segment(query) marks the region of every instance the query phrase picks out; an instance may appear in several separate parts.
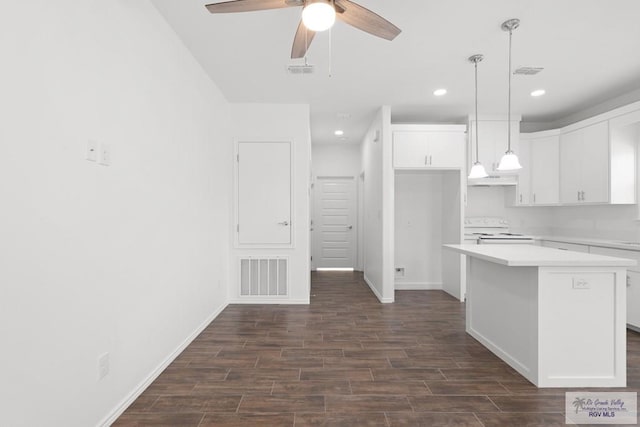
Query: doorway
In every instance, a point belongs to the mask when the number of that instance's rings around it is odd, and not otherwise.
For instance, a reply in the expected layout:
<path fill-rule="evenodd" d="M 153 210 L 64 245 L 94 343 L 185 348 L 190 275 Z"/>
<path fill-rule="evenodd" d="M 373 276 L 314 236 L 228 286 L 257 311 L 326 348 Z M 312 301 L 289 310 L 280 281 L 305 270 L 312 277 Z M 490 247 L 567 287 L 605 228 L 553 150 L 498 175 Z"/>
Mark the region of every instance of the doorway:
<path fill-rule="evenodd" d="M 311 232 L 312 252 L 311 266 L 313 270 L 328 268 L 346 268 L 355 269 L 356 265 L 357 225 L 357 211 L 356 182 L 353 176 L 347 177 L 317 177 L 313 194 L 313 212 Z"/>

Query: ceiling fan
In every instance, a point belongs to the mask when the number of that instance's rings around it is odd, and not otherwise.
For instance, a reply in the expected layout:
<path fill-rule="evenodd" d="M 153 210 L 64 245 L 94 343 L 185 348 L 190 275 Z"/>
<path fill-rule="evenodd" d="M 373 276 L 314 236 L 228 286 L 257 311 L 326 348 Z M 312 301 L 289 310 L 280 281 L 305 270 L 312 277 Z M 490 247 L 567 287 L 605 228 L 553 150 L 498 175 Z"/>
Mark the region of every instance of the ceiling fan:
<path fill-rule="evenodd" d="M 331 27 L 336 18 L 352 26 L 375 36 L 389 40 L 393 40 L 401 32 L 399 28 L 377 14 L 349 0 L 234 0 L 205 5 L 210 13 L 227 13 L 256 11 L 292 7 L 303 7 L 302 18 L 294 38 L 291 54 L 291 58 L 299 58 L 304 57 L 317 31 L 325 30 Z M 317 20 L 325 21 L 318 24 Z"/>

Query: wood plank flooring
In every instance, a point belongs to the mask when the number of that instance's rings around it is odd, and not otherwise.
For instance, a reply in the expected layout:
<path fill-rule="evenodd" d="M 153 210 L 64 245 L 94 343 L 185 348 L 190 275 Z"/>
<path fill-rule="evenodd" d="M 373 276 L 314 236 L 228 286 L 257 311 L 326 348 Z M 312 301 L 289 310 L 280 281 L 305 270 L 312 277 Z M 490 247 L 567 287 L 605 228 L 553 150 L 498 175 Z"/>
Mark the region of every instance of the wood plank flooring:
<path fill-rule="evenodd" d="M 296 426 L 564 426 L 564 389 L 538 389 L 464 332 L 464 305 L 442 291 L 397 291 L 395 304 L 380 304 L 364 282 L 361 273 L 323 272 L 312 274 L 312 297 L 310 306 L 260 305 L 233 305 L 228 307 L 165 371 L 128 409 L 116 422 L 114 426 Z M 628 332 L 628 391 L 640 391 L 640 334 Z"/>

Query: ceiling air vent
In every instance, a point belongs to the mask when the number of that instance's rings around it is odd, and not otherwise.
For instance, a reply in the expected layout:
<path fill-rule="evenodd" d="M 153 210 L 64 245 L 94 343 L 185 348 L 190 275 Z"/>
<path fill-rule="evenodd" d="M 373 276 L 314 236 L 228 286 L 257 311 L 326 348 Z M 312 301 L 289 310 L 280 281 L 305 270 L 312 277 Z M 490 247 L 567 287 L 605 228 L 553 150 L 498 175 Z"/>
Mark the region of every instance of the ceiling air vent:
<path fill-rule="evenodd" d="M 541 72 L 544 68 L 540 67 L 521 67 L 516 69 L 513 73 L 515 75 L 535 75 Z"/>
<path fill-rule="evenodd" d="M 293 75 L 297 75 L 312 74 L 314 71 L 314 67 L 315 66 L 306 64 L 304 65 L 289 65 L 287 68 L 288 73 Z"/>

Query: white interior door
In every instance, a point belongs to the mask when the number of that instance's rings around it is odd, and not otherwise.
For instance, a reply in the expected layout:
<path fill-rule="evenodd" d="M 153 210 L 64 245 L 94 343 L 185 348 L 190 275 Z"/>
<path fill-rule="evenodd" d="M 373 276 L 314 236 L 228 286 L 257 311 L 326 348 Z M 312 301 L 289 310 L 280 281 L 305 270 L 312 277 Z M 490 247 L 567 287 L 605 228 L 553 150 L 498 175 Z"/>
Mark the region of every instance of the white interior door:
<path fill-rule="evenodd" d="M 239 245 L 274 245 L 291 244 L 292 238 L 291 209 L 291 146 L 289 142 L 238 142 L 237 169 L 238 176 L 237 201 L 237 241 Z"/>
<path fill-rule="evenodd" d="M 326 178 L 318 177 L 314 190 L 314 215 L 312 229 L 312 268 L 355 268 L 355 247 L 357 227 L 355 223 L 356 217 L 356 184 L 354 178 Z"/>

